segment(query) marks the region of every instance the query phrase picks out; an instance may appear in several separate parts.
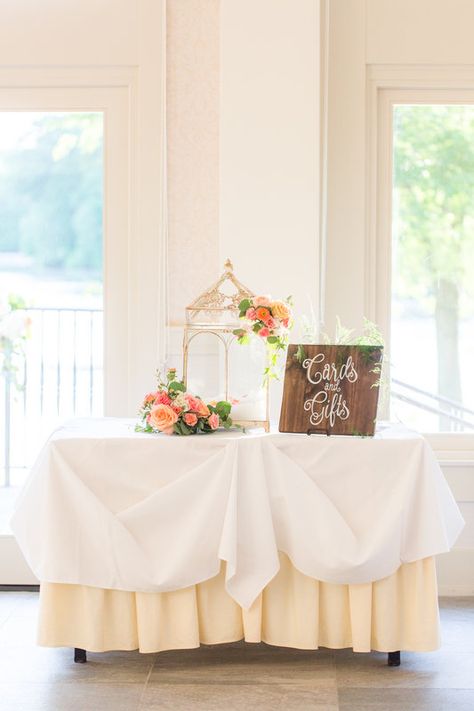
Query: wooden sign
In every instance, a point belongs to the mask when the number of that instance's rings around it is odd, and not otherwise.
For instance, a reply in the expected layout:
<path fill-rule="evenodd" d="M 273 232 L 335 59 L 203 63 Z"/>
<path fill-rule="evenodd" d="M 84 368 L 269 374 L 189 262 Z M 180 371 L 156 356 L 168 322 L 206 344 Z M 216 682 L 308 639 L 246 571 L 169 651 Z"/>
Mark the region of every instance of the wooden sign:
<path fill-rule="evenodd" d="M 380 375 L 383 348 L 379 346 L 370 346 L 310 345 L 305 344 L 288 346 L 279 430 L 283 432 L 316 433 L 368 436 L 374 435 L 378 400 Z"/>

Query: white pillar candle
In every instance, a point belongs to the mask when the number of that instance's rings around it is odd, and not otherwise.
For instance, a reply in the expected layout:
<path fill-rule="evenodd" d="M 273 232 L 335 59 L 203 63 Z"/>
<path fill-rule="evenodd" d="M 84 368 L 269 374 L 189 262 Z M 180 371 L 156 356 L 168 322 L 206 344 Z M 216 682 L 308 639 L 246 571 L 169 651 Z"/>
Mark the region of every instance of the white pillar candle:
<path fill-rule="evenodd" d="M 232 405 L 231 414 L 231 418 L 234 420 L 264 420 L 266 417 L 266 396 L 264 390 L 260 393 L 250 393 L 240 398 L 236 404 Z"/>

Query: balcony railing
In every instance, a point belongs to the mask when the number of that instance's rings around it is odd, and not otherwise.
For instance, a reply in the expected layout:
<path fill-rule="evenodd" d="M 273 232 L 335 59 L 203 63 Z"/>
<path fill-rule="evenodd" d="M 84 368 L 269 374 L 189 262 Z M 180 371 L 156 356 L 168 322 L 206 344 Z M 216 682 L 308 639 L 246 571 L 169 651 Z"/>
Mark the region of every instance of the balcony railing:
<path fill-rule="evenodd" d="M 441 423 L 443 423 L 443 430 L 457 432 L 470 431 L 474 431 L 474 411 L 466 407 L 461 403 L 443 396 L 435 394 L 420 388 L 401 381 L 397 379 L 392 379 L 391 397 L 408 404 L 425 412 L 437 415 Z"/>
<path fill-rule="evenodd" d="M 98 416 L 102 415 L 103 387 L 103 310 L 91 308 L 31 308 L 24 311 L 31 321 L 31 337 L 27 340 L 18 378 L 20 385 L 20 390 L 6 379 L 3 397 L 4 426 L 3 449 L 3 484 L 20 483 L 26 470 L 33 462 L 42 444 L 50 432 L 63 420 L 75 416 Z"/>

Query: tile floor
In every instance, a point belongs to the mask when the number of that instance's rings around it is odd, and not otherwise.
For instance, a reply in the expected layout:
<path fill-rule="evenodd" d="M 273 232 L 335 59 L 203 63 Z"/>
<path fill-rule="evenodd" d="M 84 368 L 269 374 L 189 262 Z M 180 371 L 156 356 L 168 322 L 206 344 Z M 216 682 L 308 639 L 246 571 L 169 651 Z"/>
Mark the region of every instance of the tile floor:
<path fill-rule="evenodd" d="M 350 650 L 310 652 L 239 643 L 195 650 L 146 655 L 130 652 L 91 654 L 86 665 L 73 664 L 71 649 L 39 649 L 34 643 L 38 596 L 34 593 L 0 592 L 0 711 L 7 711 L 291 711 L 474 711 L 474 598 L 446 598 L 441 601 L 443 646 L 440 651 L 428 654 L 403 653 L 401 668 L 386 667 L 386 654 L 354 655 Z"/>

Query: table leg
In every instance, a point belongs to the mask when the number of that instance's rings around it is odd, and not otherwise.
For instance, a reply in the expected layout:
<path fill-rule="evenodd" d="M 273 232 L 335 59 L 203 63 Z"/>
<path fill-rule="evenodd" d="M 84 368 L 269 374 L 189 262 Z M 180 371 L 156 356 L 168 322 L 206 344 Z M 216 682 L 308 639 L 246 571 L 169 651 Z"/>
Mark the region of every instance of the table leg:
<path fill-rule="evenodd" d="M 85 650 L 81 648 L 74 648 L 74 662 L 77 663 L 86 663 L 87 661 L 87 655 L 86 650 Z"/>
<path fill-rule="evenodd" d="M 396 651 L 392 652 L 389 652 L 388 655 L 388 663 L 387 661 L 388 666 L 400 666 L 400 651 Z"/>

